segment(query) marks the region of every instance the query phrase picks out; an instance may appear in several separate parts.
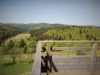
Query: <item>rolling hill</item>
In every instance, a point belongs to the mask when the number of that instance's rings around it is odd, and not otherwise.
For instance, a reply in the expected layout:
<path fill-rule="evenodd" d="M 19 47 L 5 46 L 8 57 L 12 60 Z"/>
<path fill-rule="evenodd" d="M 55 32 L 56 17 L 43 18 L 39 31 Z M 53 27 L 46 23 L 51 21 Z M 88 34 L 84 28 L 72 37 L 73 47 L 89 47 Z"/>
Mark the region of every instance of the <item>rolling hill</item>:
<path fill-rule="evenodd" d="M 52 27 L 65 26 L 62 24 L 55 24 L 43 23 L 35 23 L 37 24 L 33 23 L 24 24 L 22 23 L 17 24 L 15 23 L 6 23 L 9 25 L 16 27 L 25 29 L 30 30 L 32 30 L 44 28 Z"/>
<path fill-rule="evenodd" d="M 32 38 L 35 40 L 100 40 L 100 28 L 95 27 L 83 26 L 60 26 L 60 27 L 46 28 L 44 28 L 36 30 L 32 30 L 30 31 L 31 37 Z"/>
<path fill-rule="evenodd" d="M 14 36 L 23 32 L 27 30 L 19 28 L 13 27 L 11 26 L 6 24 L 0 23 L 0 41 L 2 41 L 8 39 L 10 37 Z"/>

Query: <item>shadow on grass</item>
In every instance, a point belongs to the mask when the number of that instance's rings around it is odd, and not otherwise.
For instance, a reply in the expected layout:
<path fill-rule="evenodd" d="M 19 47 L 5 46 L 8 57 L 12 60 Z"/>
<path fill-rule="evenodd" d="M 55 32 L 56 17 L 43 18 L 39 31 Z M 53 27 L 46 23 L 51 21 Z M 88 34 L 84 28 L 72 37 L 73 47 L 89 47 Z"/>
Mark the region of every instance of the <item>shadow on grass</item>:
<path fill-rule="evenodd" d="M 28 63 L 28 61 L 20 61 L 20 63 Z M 31 61 L 29 62 L 32 63 L 35 61 L 33 60 Z"/>
<path fill-rule="evenodd" d="M 13 63 L 11 62 L 9 63 L 4 63 L 0 66 L 4 67 L 2 66 L 8 66 L 16 64 L 17 63 Z"/>
<path fill-rule="evenodd" d="M 0 64 L 0 66 L 4 67 L 5 66 L 9 66 L 17 64 L 29 64 L 28 61 L 21 61 L 18 63 L 9 62 Z M 33 60 L 29 63 L 34 63 L 34 60 Z"/>

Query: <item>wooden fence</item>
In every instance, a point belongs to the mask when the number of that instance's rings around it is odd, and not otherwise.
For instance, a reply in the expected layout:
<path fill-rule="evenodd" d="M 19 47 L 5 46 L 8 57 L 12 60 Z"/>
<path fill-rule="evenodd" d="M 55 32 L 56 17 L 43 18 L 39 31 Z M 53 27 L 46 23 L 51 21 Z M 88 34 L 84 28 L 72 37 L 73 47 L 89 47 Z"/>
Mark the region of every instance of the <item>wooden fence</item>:
<path fill-rule="evenodd" d="M 97 50 L 100 50 L 100 47 L 98 47 L 97 43 L 100 42 L 100 41 L 39 41 L 37 45 L 37 48 L 35 57 L 33 66 L 32 71 L 32 75 L 41 75 L 42 72 L 46 72 L 48 74 L 46 75 L 50 75 L 50 73 L 56 72 L 60 73 L 58 72 L 91 72 L 91 75 L 95 75 L 95 72 L 98 71 L 99 73 L 100 69 L 100 56 L 97 56 L 96 53 Z M 51 53 L 52 50 L 92 50 L 92 55 L 90 56 L 84 55 L 86 56 L 79 56 L 81 55 L 77 56 L 52 56 Z M 50 42 L 93 42 L 93 46 L 91 47 L 52 47 L 51 49 L 50 45 Z M 41 56 L 41 49 L 42 51 L 41 44 L 43 42 L 47 42 L 46 53 L 47 51 L 47 56 Z"/>

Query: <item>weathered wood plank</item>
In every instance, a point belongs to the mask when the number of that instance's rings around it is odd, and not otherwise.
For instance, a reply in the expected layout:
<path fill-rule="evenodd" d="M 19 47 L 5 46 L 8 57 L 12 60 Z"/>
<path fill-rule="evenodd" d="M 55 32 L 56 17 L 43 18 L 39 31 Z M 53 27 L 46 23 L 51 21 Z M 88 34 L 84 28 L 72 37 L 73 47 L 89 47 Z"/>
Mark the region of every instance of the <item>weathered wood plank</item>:
<path fill-rule="evenodd" d="M 52 50 L 92 50 L 92 47 L 52 47 Z M 97 50 L 100 50 L 100 47 L 98 47 Z"/>
<path fill-rule="evenodd" d="M 97 64 L 96 66 L 97 67 L 95 68 L 100 70 L 100 64 Z"/>
<path fill-rule="evenodd" d="M 63 72 L 76 72 L 74 73 L 79 72 L 90 72 L 92 70 L 90 69 L 86 68 L 88 69 L 84 68 L 80 69 L 74 69 L 76 68 L 72 69 L 57 69 L 56 71 L 53 69 L 52 68 L 52 72 L 60 72 L 58 73 Z M 95 70 L 100 72 L 100 69 L 97 69 Z"/>
<path fill-rule="evenodd" d="M 62 65 L 64 66 L 59 65 L 55 67 L 58 69 L 63 69 L 61 70 L 70 69 L 91 69 L 91 66 L 80 66 L 76 65 L 78 66 L 72 66 L 74 65 L 70 66 Z"/>
<path fill-rule="evenodd" d="M 32 70 L 32 74 L 30 75 L 40 75 L 41 73 L 41 42 L 39 41 L 37 45 L 37 47 L 35 57 Z"/>
<path fill-rule="evenodd" d="M 97 46 L 97 42 L 94 42 L 93 47 L 92 53 L 92 57 L 91 70 L 91 75 L 95 75 L 95 71 L 96 63 L 96 56 Z"/>
<path fill-rule="evenodd" d="M 71 69 L 69 68 L 75 69 L 80 68 L 81 69 L 86 68 L 91 69 L 91 66 L 89 65 L 56 65 L 58 66 L 55 65 L 57 69 Z M 100 69 L 100 66 L 96 65 L 97 66 L 95 67 Z"/>
<path fill-rule="evenodd" d="M 100 57 L 97 57 L 97 62 L 100 62 Z"/>
<path fill-rule="evenodd" d="M 49 75 L 90 75 L 90 72 L 58 72 L 60 73 L 57 72 L 53 72 Z M 95 74 L 100 75 L 100 71 L 98 74 L 98 72 Z"/>
<path fill-rule="evenodd" d="M 83 68 L 87 68 L 91 69 L 91 65 L 56 65 L 58 66 L 55 65 L 57 69 L 69 69 L 70 68 L 74 69 L 81 68 L 79 69 Z M 100 65 L 96 65 L 96 69 L 99 69 L 100 71 Z"/>
<path fill-rule="evenodd" d="M 96 62 L 96 66 L 97 64 L 100 68 L 100 62 Z"/>
<path fill-rule="evenodd" d="M 92 50 L 92 47 L 52 47 L 52 50 Z"/>
<path fill-rule="evenodd" d="M 61 62 L 57 61 L 59 62 L 54 63 L 56 62 L 52 62 L 51 64 L 52 66 L 52 63 L 56 66 L 54 67 L 59 66 L 82 66 L 80 67 L 84 66 L 82 67 L 86 66 L 90 66 L 91 68 L 91 64 L 90 63 L 92 62 L 76 62 L 76 63 L 72 61 L 73 62 L 67 62 L 69 63 L 63 62 Z M 97 62 L 96 65 L 98 67 L 100 67 L 100 62 Z"/>
<path fill-rule="evenodd" d="M 62 63 L 64 62 L 61 63 L 57 62 L 59 63 L 54 63 L 56 67 L 57 66 L 91 66 L 91 64 L 89 63 L 72 63 L 74 62 L 68 63 Z M 100 67 L 100 62 L 95 64 L 97 65 L 96 66 Z"/>
<path fill-rule="evenodd" d="M 88 41 L 90 40 L 74 40 L 76 41 L 72 40 L 43 40 L 40 42 L 100 42 L 99 40 L 96 41 L 92 40 Z"/>
<path fill-rule="evenodd" d="M 50 56 L 51 58 L 51 52 L 50 47 L 50 43 L 48 41 L 47 46 L 47 75 L 50 75 L 51 65 Z"/>
<path fill-rule="evenodd" d="M 100 48 L 99 46 L 97 50 L 100 50 Z"/>
<path fill-rule="evenodd" d="M 52 56 L 52 59 L 60 59 L 58 60 L 63 59 L 65 59 L 63 60 L 68 59 L 91 59 L 93 57 L 89 56 L 82 55 L 78 56 Z"/>
<path fill-rule="evenodd" d="M 100 60 L 100 56 L 97 56 L 97 60 Z"/>
<path fill-rule="evenodd" d="M 87 62 L 91 62 L 91 59 L 64 59 L 66 60 L 60 59 L 55 60 L 57 59 L 53 59 L 53 62 L 56 62 L 54 63 L 59 62 L 59 63 L 62 62 L 68 63 L 72 62 L 76 63 Z"/>
<path fill-rule="evenodd" d="M 80 55 L 76 56 L 54 56 L 50 57 L 50 59 L 54 59 L 58 60 L 57 59 L 59 60 L 62 59 L 60 60 L 65 59 L 63 60 L 68 59 L 92 59 L 92 56 L 88 55 L 90 56 L 86 55 Z M 43 58 L 41 59 L 46 60 L 47 60 L 47 56 L 42 56 Z M 99 61 L 100 60 L 100 56 L 97 56 L 97 60 Z"/>
<path fill-rule="evenodd" d="M 85 62 L 79 63 L 70 62 L 68 63 L 57 63 L 59 62 L 55 63 L 54 62 L 55 66 L 61 65 L 59 66 L 78 66 L 76 65 L 83 66 L 91 66 L 90 62 L 86 63 L 88 62 L 84 63 Z"/>
<path fill-rule="evenodd" d="M 70 69 L 65 69 L 63 70 L 59 69 L 57 71 L 53 70 L 51 71 L 53 72 L 90 72 L 90 69 L 72 69 L 74 70 Z"/>
<path fill-rule="evenodd" d="M 89 66 L 90 69 L 91 65 L 91 56 L 53 56 L 53 60 L 52 61 L 54 66 L 55 64 L 56 70 L 57 72 L 57 68 L 59 71 L 58 67 L 56 66 L 61 66 L 59 68 L 65 66 L 76 66 L 77 67 L 78 66 L 85 67 Z M 96 70 L 100 70 L 100 62 L 97 62 L 96 65 Z M 97 57 L 99 60 L 100 56 Z M 48 60 L 44 59 L 45 62 Z M 45 67 L 45 71 L 46 73 L 46 69 Z M 64 71 L 65 69 L 64 67 L 64 69 L 62 68 Z M 82 71 L 84 69 L 83 67 Z M 43 57 L 46 58 L 48 57 Z M 84 57 L 85 57 L 85 58 L 84 59 Z M 60 59 L 59 60 L 59 58 L 60 58 Z M 52 66 L 52 63 L 51 64 Z M 44 69 L 43 68 L 43 70 L 44 70 Z M 54 70 L 54 69 L 53 68 L 53 70 Z M 73 69 L 72 68 L 72 70 L 73 70 Z M 68 70 L 67 69 L 67 71 L 68 71 Z"/>
<path fill-rule="evenodd" d="M 52 51 L 61 50 L 92 50 L 92 47 L 52 47 Z M 45 51 L 47 50 L 42 50 L 45 49 L 47 49 L 47 47 L 43 47 L 43 48 L 41 51 Z M 100 50 L 100 47 L 98 47 L 97 50 Z"/>

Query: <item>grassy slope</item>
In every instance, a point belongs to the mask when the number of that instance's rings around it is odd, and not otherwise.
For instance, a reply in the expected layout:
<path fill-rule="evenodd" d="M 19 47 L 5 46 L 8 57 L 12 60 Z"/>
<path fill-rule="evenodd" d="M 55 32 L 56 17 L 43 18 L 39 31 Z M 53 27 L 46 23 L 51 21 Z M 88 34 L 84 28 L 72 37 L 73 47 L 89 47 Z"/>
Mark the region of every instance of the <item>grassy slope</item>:
<path fill-rule="evenodd" d="M 18 35 L 7 40 L 13 39 L 11 40 L 21 40 L 21 39 L 25 40 L 30 37 L 30 34 L 18 34 Z"/>

